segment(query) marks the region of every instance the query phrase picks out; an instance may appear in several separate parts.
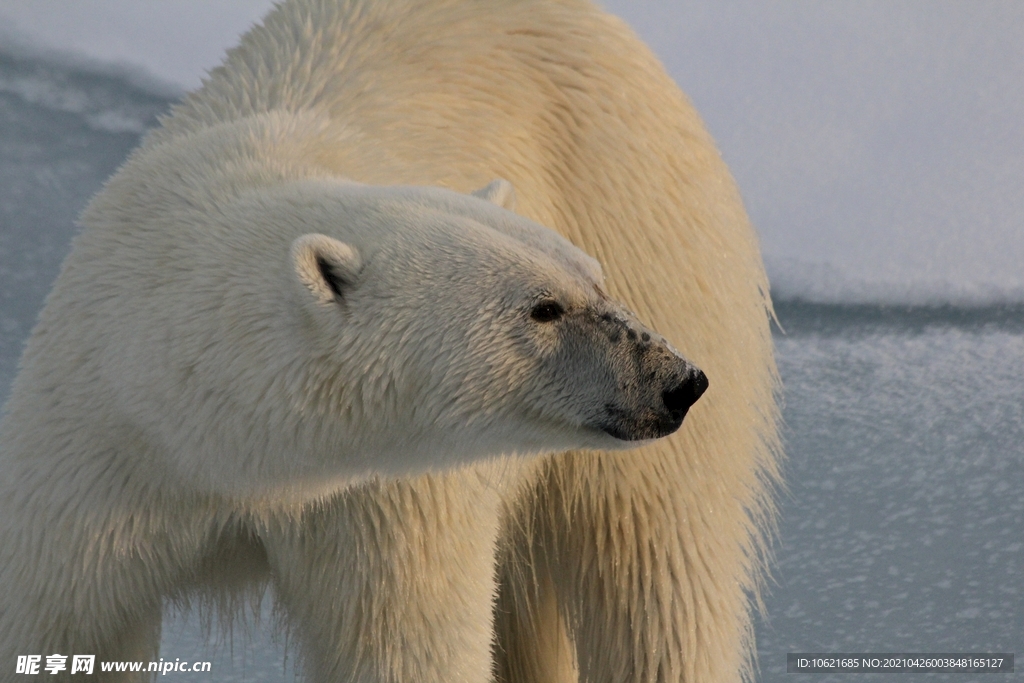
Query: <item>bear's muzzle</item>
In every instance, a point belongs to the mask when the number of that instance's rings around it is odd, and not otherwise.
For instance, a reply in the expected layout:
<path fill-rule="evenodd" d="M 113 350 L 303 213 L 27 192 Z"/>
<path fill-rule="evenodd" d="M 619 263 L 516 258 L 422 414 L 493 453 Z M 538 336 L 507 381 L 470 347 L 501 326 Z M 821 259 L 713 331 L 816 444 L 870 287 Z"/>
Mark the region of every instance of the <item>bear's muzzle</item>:
<path fill-rule="evenodd" d="M 649 405 L 634 405 L 627 408 L 612 403 L 605 406 L 606 420 L 602 426 L 604 432 L 622 441 L 636 441 L 656 439 L 672 434 L 679 429 L 690 407 L 703 395 L 709 384 L 706 374 L 683 359 L 677 359 L 681 368 L 660 382 L 661 386 L 655 388 L 655 392 L 644 392 L 653 395 Z"/>

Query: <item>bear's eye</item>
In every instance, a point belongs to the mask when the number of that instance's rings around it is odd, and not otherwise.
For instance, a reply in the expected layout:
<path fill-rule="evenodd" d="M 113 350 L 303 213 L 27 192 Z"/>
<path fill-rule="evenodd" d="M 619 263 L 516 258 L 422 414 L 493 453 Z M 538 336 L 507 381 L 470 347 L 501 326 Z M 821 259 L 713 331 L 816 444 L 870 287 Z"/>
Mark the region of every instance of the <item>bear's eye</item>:
<path fill-rule="evenodd" d="M 535 305 L 531 311 L 531 318 L 535 321 L 543 323 L 551 322 L 559 319 L 565 313 L 564 309 L 558 302 L 551 300 L 545 300 Z"/>

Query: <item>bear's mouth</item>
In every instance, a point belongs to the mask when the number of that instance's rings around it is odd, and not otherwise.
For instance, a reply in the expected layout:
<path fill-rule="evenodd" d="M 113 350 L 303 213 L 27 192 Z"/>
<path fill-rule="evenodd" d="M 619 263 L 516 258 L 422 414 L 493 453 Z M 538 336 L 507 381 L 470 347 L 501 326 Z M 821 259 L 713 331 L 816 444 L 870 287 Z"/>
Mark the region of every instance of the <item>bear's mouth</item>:
<path fill-rule="evenodd" d="M 619 440 L 628 442 L 658 439 L 673 433 L 679 429 L 687 411 L 683 411 L 659 416 L 650 415 L 642 419 L 624 420 L 618 420 L 606 423 L 600 427 L 603 432 Z"/>

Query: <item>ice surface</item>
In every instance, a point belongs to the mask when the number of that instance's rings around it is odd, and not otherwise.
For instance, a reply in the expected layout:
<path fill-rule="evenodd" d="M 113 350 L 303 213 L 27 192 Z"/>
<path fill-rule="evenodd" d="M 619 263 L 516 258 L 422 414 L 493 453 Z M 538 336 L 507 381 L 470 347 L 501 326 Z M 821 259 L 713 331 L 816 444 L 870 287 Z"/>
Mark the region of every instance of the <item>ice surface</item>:
<path fill-rule="evenodd" d="M 758 625 L 759 658 L 764 681 L 787 681 L 785 652 L 1024 652 L 1024 382 L 1024 309 L 899 311 L 862 307 L 780 306 L 779 317 L 789 334 L 776 336 L 781 375 L 784 380 L 788 492 L 782 499 L 775 585 L 766 601 L 768 621 Z M 900 675 L 900 681 L 966 681 L 967 675 Z M 843 676 L 821 677 L 814 680 L 846 680 Z"/>
<path fill-rule="evenodd" d="M 737 0 L 727 3 L 608 0 L 605 6 L 625 17 L 652 46 L 701 111 L 738 179 L 761 239 L 777 299 L 810 301 L 982 305 L 1024 301 L 1024 126 L 1024 4 L 1008 0 L 972 4 L 958 0 L 840 0 L 793 3 L 780 0 Z M 0 25 L 22 43 L 78 53 L 92 59 L 136 65 L 154 78 L 192 89 L 250 24 L 269 10 L 271 0 L 95 0 L 84 4 L 59 0 L 0 0 Z M 116 129 L 133 123 L 115 119 L 95 119 L 92 124 Z M 19 85 L 28 97 L 53 97 L 32 84 Z"/>
<path fill-rule="evenodd" d="M 68 2 L 64 0 L 0 0 L 0 26 L 6 34 L 6 41 L 62 53 L 96 62 L 135 66 L 159 81 L 185 89 L 197 88 L 206 71 L 218 65 L 225 50 L 235 44 L 240 36 L 271 8 L 273 0 L 161 0 L 157 2 L 141 2 L 137 0 L 90 0 L 86 2 Z"/>

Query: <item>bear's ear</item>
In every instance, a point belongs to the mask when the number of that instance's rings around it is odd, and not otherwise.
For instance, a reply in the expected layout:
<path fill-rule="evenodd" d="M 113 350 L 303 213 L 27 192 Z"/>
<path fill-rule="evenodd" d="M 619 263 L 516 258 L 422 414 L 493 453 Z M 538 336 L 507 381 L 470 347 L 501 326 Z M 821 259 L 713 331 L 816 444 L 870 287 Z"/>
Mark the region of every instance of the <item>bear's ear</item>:
<path fill-rule="evenodd" d="M 484 187 L 472 193 L 472 195 L 479 198 L 511 211 L 514 211 L 516 203 L 515 189 L 510 182 L 500 178 L 494 180 Z"/>
<path fill-rule="evenodd" d="M 299 280 L 317 299 L 320 303 L 327 304 L 343 301 L 345 292 L 356 284 L 362 263 L 359 253 L 354 247 L 322 234 L 307 234 L 298 238 L 292 243 L 291 256 L 294 269 Z"/>

